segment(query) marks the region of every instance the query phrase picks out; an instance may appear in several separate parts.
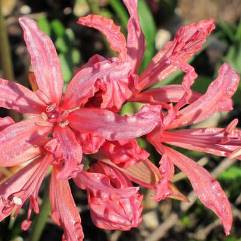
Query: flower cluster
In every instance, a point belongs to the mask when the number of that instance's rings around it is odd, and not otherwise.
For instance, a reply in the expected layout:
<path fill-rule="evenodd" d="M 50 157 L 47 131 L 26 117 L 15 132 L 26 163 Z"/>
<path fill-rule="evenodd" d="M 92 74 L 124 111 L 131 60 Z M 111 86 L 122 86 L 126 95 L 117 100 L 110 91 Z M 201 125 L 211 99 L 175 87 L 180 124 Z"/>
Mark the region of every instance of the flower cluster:
<path fill-rule="evenodd" d="M 128 230 L 139 225 L 141 221 L 142 203 L 143 196 L 133 182 L 155 191 L 155 199 L 159 201 L 169 197 L 184 200 L 185 196 L 172 184 L 175 165 L 187 175 L 196 194 L 204 205 L 215 212 L 223 224 L 226 234 L 229 234 L 232 223 L 232 216 L 230 204 L 224 192 L 220 186 L 203 167 L 169 146 L 171 145 L 221 156 L 228 156 L 241 146 L 241 132 L 236 128 L 237 120 L 232 121 L 226 128 L 182 128 L 200 122 L 217 112 L 230 111 L 232 107 L 232 97 L 239 83 L 239 77 L 228 64 L 221 65 L 217 78 L 210 85 L 205 94 L 194 92 L 191 88 L 197 76 L 195 69 L 187 63 L 193 55 L 201 50 L 203 43 L 214 28 L 214 21 L 206 20 L 185 26 L 179 29 L 173 41 L 168 42 L 164 48 L 154 57 L 142 75 L 137 72 L 142 60 L 145 47 L 145 40 L 140 26 L 137 9 L 138 0 L 123 0 L 130 15 L 127 40 L 112 20 L 96 15 L 90 15 L 79 19 L 78 23 L 101 31 L 106 37 L 112 49 L 117 52 L 117 57 L 107 58 L 97 55 L 93 56 L 75 75 L 63 94 L 63 81 L 60 65 L 56 51 L 50 38 L 40 31 L 34 21 L 24 16 L 19 21 L 24 33 L 24 37 L 30 56 L 36 88 L 32 91 L 23 86 L 4 79 L 0 79 L 0 107 L 11 109 L 24 114 L 24 119 L 16 123 L 10 117 L 0 118 L 0 165 L 4 167 L 21 166 L 20 170 L 0 185 L 0 221 L 12 213 L 17 213 L 28 199 L 29 207 L 27 218 L 22 224 L 22 229 L 27 230 L 31 224 L 31 213 L 39 213 L 38 194 L 43 178 L 50 173 L 51 177 L 49 192 L 51 206 L 52 220 L 64 229 L 63 240 L 70 241 L 83 241 L 83 233 L 79 213 L 72 196 L 68 180 L 72 179 L 79 188 L 86 190 L 92 219 L 96 226 L 110 230 Z M 162 80 L 177 69 L 184 72 L 182 85 L 172 85 L 156 88 L 148 88 L 158 81 Z M 136 137 L 144 137 L 161 155 L 160 166 L 156 167 L 149 159 L 149 153 L 138 145 Z M 133 115 L 124 116 L 119 113 L 123 104 L 129 101 L 142 103 L 141 109 Z M 82 155 L 92 158 L 87 169 Z"/>

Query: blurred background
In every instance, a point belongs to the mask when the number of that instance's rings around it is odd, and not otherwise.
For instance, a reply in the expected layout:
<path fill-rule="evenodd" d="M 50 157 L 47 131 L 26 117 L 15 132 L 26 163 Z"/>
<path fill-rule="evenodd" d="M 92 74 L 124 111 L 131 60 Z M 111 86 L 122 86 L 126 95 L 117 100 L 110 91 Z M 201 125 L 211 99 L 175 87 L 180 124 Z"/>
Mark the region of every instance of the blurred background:
<path fill-rule="evenodd" d="M 76 21 L 79 17 L 92 13 L 108 16 L 121 26 L 122 31 L 126 34 L 127 28 L 128 14 L 121 0 L 21 0 L 1 0 L 0 23 L 0 73 L 1 77 L 18 82 L 28 87 L 29 60 L 18 21 L 19 16 L 27 15 L 36 20 L 42 30 L 50 36 L 55 44 L 61 61 L 65 83 L 70 80 L 75 70 L 87 61 L 89 57 L 96 53 L 106 56 L 113 56 L 106 41 L 101 34 L 94 30 L 77 25 Z M 197 161 L 211 172 L 217 178 L 228 195 L 233 206 L 234 224 L 230 237 L 225 237 L 222 229 L 215 215 L 201 205 L 199 201 L 195 201 L 190 185 L 186 178 L 180 173 L 175 176 L 176 185 L 191 199 L 190 203 L 186 204 L 173 200 L 168 200 L 158 203 L 152 201 L 150 193 L 143 190 L 145 194 L 143 220 L 139 228 L 126 232 L 101 230 L 95 227 L 91 221 L 89 213 L 85 194 L 73 185 L 73 194 L 80 211 L 86 241 L 177 241 L 181 240 L 186 241 L 202 240 L 215 241 L 221 240 L 230 241 L 241 241 L 241 167 L 240 162 L 233 162 L 201 153 L 186 151 L 185 154 Z M 193 88 L 203 93 L 214 78 L 220 65 L 225 61 L 229 63 L 240 73 L 241 69 L 241 0 L 139 0 L 139 12 L 141 23 L 146 39 L 146 52 L 140 72 L 142 71 L 157 51 L 162 48 L 164 44 L 172 38 L 178 28 L 183 24 L 210 17 L 215 19 L 217 25 L 215 31 L 208 40 L 201 52 L 191 60 L 199 76 Z M 49 205 L 43 193 L 47 185 L 43 185 L 40 195 L 40 202 L 43 206 L 41 215 L 35 216 L 32 228 L 26 232 L 21 231 L 20 225 L 26 214 L 26 210 L 22 210 L 17 218 L 7 218 L 0 225 L 0 241 L 38 241 L 61 240 L 62 231 L 48 219 Z M 218 114 L 200 125 L 204 126 L 224 126 L 234 118 L 240 118 L 241 108 L 241 86 L 234 97 L 235 108 L 229 115 Z M 160 84 L 180 83 L 184 74 L 177 72 Z M 0 180 L 13 173 L 15 169 L 8 169 L 0 168 Z M 4 110 L 0 110 L 0 116 L 12 115 L 16 119 L 22 118 L 14 113 L 8 113 Z M 152 152 L 152 161 L 158 163 L 160 158 L 157 154 Z M 147 147 L 152 151 L 151 147 Z"/>

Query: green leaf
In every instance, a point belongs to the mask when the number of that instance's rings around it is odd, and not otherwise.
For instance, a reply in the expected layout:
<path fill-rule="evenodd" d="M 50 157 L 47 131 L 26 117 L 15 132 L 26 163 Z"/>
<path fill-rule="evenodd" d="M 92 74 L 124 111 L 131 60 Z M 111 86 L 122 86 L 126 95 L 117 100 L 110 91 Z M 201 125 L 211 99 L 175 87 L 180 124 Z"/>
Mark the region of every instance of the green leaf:
<path fill-rule="evenodd" d="M 155 45 L 156 27 L 155 22 L 150 9 L 145 0 L 139 0 L 138 3 L 138 9 L 140 20 L 141 27 L 145 36 L 146 46 L 146 48 L 141 69 L 142 70 L 146 67 L 151 60 L 154 55 L 155 51 Z"/>
<path fill-rule="evenodd" d="M 237 27 L 236 33 L 235 34 L 235 38 L 237 42 L 241 42 L 241 18 Z"/>
<path fill-rule="evenodd" d="M 240 167 L 236 166 L 233 166 L 231 167 L 222 173 L 219 178 L 226 181 L 230 181 L 241 180 L 241 167 L 239 166 Z"/>
<path fill-rule="evenodd" d="M 62 69 L 64 81 L 66 83 L 68 83 L 72 76 L 72 66 L 73 66 L 70 56 L 67 54 L 61 54 L 59 55 Z"/>
<path fill-rule="evenodd" d="M 234 26 L 228 23 L 221 21 L 219 22 L 219 26 L 221 29 L 232 42 L 236 41 L 235 40 L 235 31 Z"/>
<path fill-rule="evenodd" d="M 73 49 L 72 52 L 72 61 L 74 65 L 79 64 L 81 59 L 81 56 L 78 50 L 77 49 Z"/>
<path fill-rule="evenodd" d="M 67 53 L 69 51 L 69 47 L 71 47 L 67 45 L 66 40 L 64 37 L 57 37 L 56 42 L 55 40 L 55 45 L 59 52 L 62 53 Z"/>
<path fill-rule="evenodd" d="M 46 16 L 42 16 L 38 18 L 38 25 L 40 29 L 48 35 L 50 36 L 51 31 L 51 27 L 49 22 Z"/>
<path fill-rule="evenodd" d="M 110 5 L 113 9 L 116 14 L 118 19 L 120 20 L 120 25 L 121 23 L 122 30 L 126 32 L 128 20 L 128 15 L 126 10 L 124 6 L 121 2 L 122 1 L 110 0 L 109 1 L 109 2 Z"/>
<path fill-rule="evenodd" d="M 52 21 L 51 24 L 51 29 L 56 36 L 59 37 L 63 37 L 65 33 L 65 28 L 61 22 L 58 20 L 56 19 Z"/>

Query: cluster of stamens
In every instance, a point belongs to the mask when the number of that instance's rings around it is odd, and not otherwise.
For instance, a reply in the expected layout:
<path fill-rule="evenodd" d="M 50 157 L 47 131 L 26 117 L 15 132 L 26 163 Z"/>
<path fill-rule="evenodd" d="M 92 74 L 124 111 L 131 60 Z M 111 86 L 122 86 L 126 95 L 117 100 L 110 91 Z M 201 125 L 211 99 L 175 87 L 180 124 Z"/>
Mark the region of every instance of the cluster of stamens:
<path fill-rule="evenodd" d="M 64 127 L 68 125 L 69 123 L 70 122 L 66 119 L 67 115 L 68 117 L 69 111 L 61 111 L 56 104 L 49 104 L 46 108 L 45 112 L 42 112 L 41 115 L 44 120 L 49 122 L 52 123 L 57 124 L 61 127 Z"/>

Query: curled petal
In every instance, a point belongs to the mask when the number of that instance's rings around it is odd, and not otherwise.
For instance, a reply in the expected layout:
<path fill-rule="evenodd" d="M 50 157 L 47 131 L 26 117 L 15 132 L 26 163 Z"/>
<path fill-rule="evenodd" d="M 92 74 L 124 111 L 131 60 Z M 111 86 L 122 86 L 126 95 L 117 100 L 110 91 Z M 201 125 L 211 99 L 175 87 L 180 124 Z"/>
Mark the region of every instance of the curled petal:
<path fill-rule="evenodd" d="M 127 62 L 123 64 L 113 63 L 112 66 L 110 64 L 110 71 L 108 75 L 104 76 L 100 82 L 99 87 L 102 100 L 101 107 L 101 108 L 106 109 L 108 109 L 116 112 L 120 110 L 124 102 L 129 99 L 132 95 L 133 94 L 132 89 L 133 84 L 135 80 L 130 76 L 129 75 L 130 67 L 129 69 L 129 64 Z"/>
<path fill-rule="evenodd" d="M 74 180 L 77 186 L 82 189 L 86 189 L 96 193 L 103 192 L 108 193 L 109 196 L 115 197 L 129 197 L 137 193 L 138 189 L 137 187 L 125 187 L 117 189 L 113 188 L 110 184 L 110 182 L 109 178 L 105 175 L 101 173 L 98 173 L 90 172 L 83 171 L 79 173 L 78 174 Z"/>
<path fill-rule="evenodd" d="M 5 80 L 0 78 L 0 107 L 2 107 L 15 110 L 21 113 L 31 113 L 36 114 L 41 113 L 44 109 L 44 103 L 37 97 L 35 93 L 23 86 L 12 81 Z"/>
<path fill-rule="evenodd" d="M 191 150 L 194 150 L 209 153 L 220 156 L 228 156 L 234 151 L 238 149 L 241 145 L 241 132 L 239 129 L 235 129 L 228 133 L 227 133 L 225 128 L 197 128 L 195 129 L 189 129 L 173 131 L 166 131 L 162 132 L 161 137 L 163 142 Z"/>
<path fill-rule="evenodd" d="M 99 135 L 108 140 L 126 140 L 141 136 L 146 134 L 155 128 L 159 121 L 160 117 L 160 106 L 144 106 L 138 113 L 132 116 L 120 116 L 110 111 L 94 108 L 88 108 L 80 109 L 70 114 L 68 119 L 72 128 L 80 132 L 88 132 L 95 133 Z"/>
<path fill-rule="evenodd" d="M 20 17 L 19 21 L 24 33 L 24 37 L 31 59 L 31 63 L 38 87 L 38 89 L 42 94 L 46 96 L 49 102 L 48 104 L 53 103 L 59 104 L 62 94 L 63 85 L 63 81 L 62 74 L 60 64 L 55 48 L 51 40 L 45 33 L 41 32 L 34 21 L 29 18 L 25 17 Z"/>
<path fill-rule="evenodd" d="M 190 103 L 190 99 L 192 96 L 192 92 L 191 87 L 197 77 L 197 73 L 196 73 L 194 68 L 191 65 L 184 63 L 175 62 L 175 60 L 174 60 L 174 64 L 178 66 L 177 67 L 185 73 L 182 83 L 182 86 L 184 90 L 184 94 L 175 107 L 175 109 L 179 110 L 181 108 L 187 104 Z"/>
<path fill-rule="evenodd" d="M 55 168 L 51 176 L 50 191 L 50 199 L 52 215 L 52 218 L 54 221 L 56 223 L 64 229 L 63 241 L 82 241 L 84 237 L 82 229 L 80 216 L 77 208 L 73 199 L 71 191 L 69 184 L 67 180 L 62 180 L 57 178 L 58 172 Z"/>
<path fill-rule="evenodd" d="M 202 203 L 208 208 L 215 212 L 220 219 L 224 227 L 226 235 L 230 234 L 230 230 L 232 225 L 232 213 L 230 204 L 227 197 L 225 193 L 222 189 L 219 183 L 202 167 L 197 164 L 187 157 L 176 151 L 168 147 L 164 147 L 165 153 L 172 161 L 175 165 L 187 175 L 192 185 L 195 192 L 199 198 Z"/>
<path fill-rule="evenodd" d="M 10 125 L 0 132 L 0 166 L 13 166 L 27 161 L 38 156 L 41 152 L 39 147 L 44 144 L 47 140 L 48 133 L 51 131 L 51 127 L 39 126 L 36 124 L 35 120 L 26 120 Z"/>
<path fill-rule="evenodd" d="M 88 101 L 88 99 L 94 95 L 97 90 L 96 89 L 96 82 L 98 78 L 101 71 L 100 66 L 102 66 L 102 64 L 107 63 L 105 59 L 98 55 L 94 55 L 81 69 L 77 71 L 73 78 L 68 85 L 64 97 L 63 104 L 63 108 L 66 109 L 74 108 L 84 104 Z"/>
<path fill-rule="evenodd" d="M 58 178 L 67 179 L 76 176 L 77 172 L 81 171 L 82 169 L 81 160 L 82 162 L 82 149 L 80 145 L 76 139 L 75 135 L 71 129 L 67 126 L 63 128 L 61 127 L 55 127 L 54 131 L 53 136 L 57 141 L 56 145 L 57 144 L 56 148 L 53 153 L 54 156 L 59 165 L 61 165 L 61 170 L 59 170 L 58 174 Z"/>
<path fill-rule="evenodd" d="M 128 230 L 139 225 L 141 221 L 141 217 L 142 207 L 141 205 L 142 197 L 138 192 L 133 195 L 124 197 L 124 195 L 121 197 L 115 196 L 113 197 L 103 190 L 102 192 L 94 192 L 90 189 L 86 191 L 88 191 L 88 199 L 90 207 L 91 215 L 92 219 L 96 226 L 106 229 L 111 230 Z M 109 181 L 108 184 L 110 188 L 117 189 L 124 189 L 132 186 L 129 180 L 122 174 L 117 170 L 114 169 L 109 166 L 102 163 L 96 163 L 91 169 L 92 172 L 104 174 Z"/>
<path fill-rule="evenodd" d="M 115 111 L 120 109 L 122 105 L 132 94 L 130 83 L 133 82 L 131 78 L 129 80 L 129 74 L 130 70 L 129 63 L 125 62 L 120 64 L 119 62 L 107 60 L 97 55 L 88 60 L 90 61 L 78 71 L 68 86 L 65 96 L 64 95 L 63 107 L 68 109 L 73 108 L 84 105 L 92 97 L 99 91 L 100 97 L 98 103 L 96 103 L 92 106 L 101 106 L 101 108 L 106 108 L 115 110 Z M 90 107 L 92 103 L 88 103 Z M 97 98 L 95 97 L 95 102 Z"/>
<path fill-rule="evenodd" d="M 131 98 L 131 101 L 144 103 L 157 104 L 164 104 L 170 102 L 179 102 L 182 97 L 184 96 L 185 92 L 185 91 L 182 85 L 169 85 L 158 88 L 149 89 L 138 94 Z M 200 94 L 196 92 L 192 92 L 191 98 L 189 100 L 190 104 L 191 103 L 200 97 Z"/>
<path fill-rule="evenodd" d="M 175 128 L 196 123 L 207 118 L 216 112 L 224 111 L 228 111 L 232 110 L 232 102 L 231 98 L 235 92 L 238 86 L 239 82 L 239 75 L 227 64 L 223 64 L 220 69 L 217 79 L 212 82 L 209 87 L 206 93 L 197 100 L 191 104 L 184 108 L 178 113 L 178 117 L 167 127 L 171 128 Z"/>
<path fill-rule="evenodd" d="M 107 159 L 101 159 L 100 161 L 109 165 L 117 169 L 123 173 L 132 181 L 144 187 L 154 189 L 156 185 L 160 182 L 161 178 L 162 178 L 158 169 L 150 160 L 146 159 L 133 164 L 126 167 L 121 167 L 117 165 L 111 161 Z"/>
<path fill-rule="evenodd" d="M 83 151 L 83 153 L 88 154 L 93 154 L 97 152 L 100 148 L 104 142 L 105 140 L 104 138 L 100 136 L 95 134 L 96 133 L 81 133 L 77 134 L 77 139 L 81 146 Z"/>
<path fill-rule="evenodd" d="M 0 131 L 1 131 L 7 127 L 15 123 L 13 119 L 10 117 L 3 117 L 5 118 L 0 118 Z"/>
<path fill-rule="evenodd" d="M 187 199 L 172 183 L 172 179 L 174 175 L 174 165 L 173 163 L 168 156 L 164 153 L 160 161 L 160 166 L 159 168 L 161 176 L 160 182 L 155 186 L 155 192 L 156 190 L 155 196 L 155 200 L 159 201 L 162 200 L 163 200 L 169 197 L 175 199 L 183 201 L 187 201 Z"/>
<path fill-rule="evenodd" d="M 160 165 L 159 169 L 162 176 L 162 180 L 161 181 L 158 185 L 157 192 L 155 196 L 155 199 L 159 201 L 164 199 L 171 195 L 172 193 L 172 191 L 170 187 L 170 184 L 172 180 L 174 173 L 174 165 L 168 157 L 164 153 L 160 161 Z"/>
<path fill-rule="evenodd" d="M 112 20 L 102 16 L 96 15 L 90 15 L 88 16 L 79 18 L 78 23 L 82 25 L 94 28 L 98 30 L 103 33 L 106 37 L 110 45 L 113 50 L 118 52 L 119 54 L 120 59 L 125 60 L 126 58 L 127 51 L 126 47 L 126 43 L 125 36 L 121 33 L 120 28 L 119 26 L 115 25 L 113 21 Z"/>
<path fill-rule="evenodd" d="M 106 141 L 103 145 L 100 150 L 100 154 L 104 156 L 105 158 L 109 159 L 116 164 L 121 167 L 127 167 L 134 164 L 138 162 L 138 161 L 145 160 L 149 157 L 149 153 L 147 152 L 138 145 L 137 141 L 133 139 L 134 140 L 126 141 L 116 141 L 110 142 Z"/>
<path fill-rule="evenodd" d="M 203 20 L 194 24 L 190 24 L 182 27 L 178 30 L 175 37 L 173 41 L 167 43 L 164 47 L 152 60 L 147 69 L 141 74 L 138 89 L 141 90 L 155 83 L 157 79 L 161 80 L 165 79 L 168 75 L 177 70 L 180 66 L 176 65 L 176 63 L 181 63 L 181 65 L 185 65 L 192 56 L 201 50 L 203 44 L 208 36 L 213 30 L 215 26 L 213 20 Z"/>
<path fill-rule="evenodd" d="M 133 64 L 134 65 L 132 68 L 134 73 L 136 71 L 140 64 L 145 50 L 145 41 L 143 32 L 142 32 L 139 20 L 138 11 L 138 1 L 136 0 L 128 1 L 130 0 L 123 0 L 124 3 L 127 8 L 130 15 L 130 18 L 128 22 L 128 31 L 127 42 L 128 56 L 130 60 Z"/>
<path fill-rule="evenodd" d="M 30 198 L 30 204 L 29 217 L 30 219 L 31 210 L 33 209 L 35 213 L 39 212 L 37 197 L 38 199 L 38 192 L 41 184 L 49 166 L 52 160 L 50 156 L 46 156 L 45 158 L 38 158 L 23 168 L 14 175 L 0 185 L 0 222 L 6 217 L 12 213 L 13 211 L 18 212 L 26 200 Z"/>

